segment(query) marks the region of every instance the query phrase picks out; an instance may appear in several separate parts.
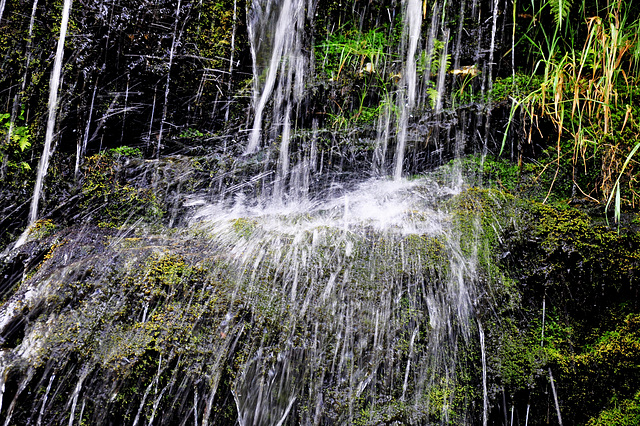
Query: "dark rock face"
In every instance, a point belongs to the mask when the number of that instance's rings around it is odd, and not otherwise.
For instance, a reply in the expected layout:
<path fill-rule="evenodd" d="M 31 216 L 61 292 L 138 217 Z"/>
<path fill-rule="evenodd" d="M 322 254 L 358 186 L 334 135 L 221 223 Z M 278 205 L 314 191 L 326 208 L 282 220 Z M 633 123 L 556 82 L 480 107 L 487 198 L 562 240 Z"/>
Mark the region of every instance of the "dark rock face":
<path fill-rule="evenodd" d="M 556 143 L 548 122 L 538 121 L 538 133 L 525 138 L 519 118 L 511 114 L 512 66 L 528 59 L 513 56 L 511 19 L 527 19 L 505 2 L 432 1 L 306 2 L 283 33 L 291 54 L 275 55 L 277 24 L 288 1 L 74 1 L 65 49 L 54 154 L 47 174 L 39 219 L 24 232 L 47 120 L 47 101 L 62 2 L 7 0 L 0 22 L 0 227 L 0 420 L 12 424 L 274 424 L 512 424 L 549 424 L 562 415 L 565 424 L 607 424 L 620 417 L 632 425 L 638 410 L 640 336 L 637 275 L 640 240 L 632 226 L 619 234 L 573 208 L 552 207 L 511 196 L 541 176 L 529 177 L 521 162 L 537 157 L 548 142 Z M 273 66 L 272 93 L 266 96 L 256 151 L 246 152 L 257 107 Z M 421 9 L 418 29 L 405 18 L 409 3 Z M 413 181 L 386 178 L 399 170 L 402 176 L 429 175 Z M 413 57 L 408 57 L 412 37 L 419 40 Z M 501 152 L 518 166 L 495 158 Z"/>
<path fill-rule="evenodd" d="M 390 1 L 356 6 L 349 12 L 332 0 L 306 4 L 304 28 L 290 29 L 300 33 L 300 55 L 305 57 L 299 73 L 305 84 L 292 92 L 285 75 L 277 77 L 275 90 L 285 94 L 268 98 L 261 152 L 251 160 L 260 166 L 239 175 L 242 181 L 264 173 L 262 194 L 276 181 L 295 192 L 300 186 L 295 170 L 281 178 L 274 172 L 284 160 L 279 157 L 285 114 L 294 128 L 288 152 L 290 167 L 311 169 L 313 176 L 303 178 L 324 190 L 334 179 L 343 183 L 358 175 L 390 174 L 394 162 L 397 128 L 406 125 L 406 152 L 403 169 L 406 174 L 416 174 L 439 165 L 463 153 L 499 150 L 499 137 L 491 135 L 506 121 L 504 111 L 483 105 L 492 82 L 482 73 L 491 70 L 493 76 L 509 73 L 501 59 L 505 50 L 502 33 L 504 12 L 495 21 L 477 18 L 494 12 L 486 6 L 451 2 L 433 5 L 440 19 L 425 19 L 419 34 L 428 45 L 418 61 L 417 106 L 410 116 L 401 119 L 398 94 L 407 89 L 401 79 L 406 53 L 407 32 L 403 28 L 403 6 Z M 258 18 L 244 15 L 257 5 L 228 0 L 211 4 L 194 1 L 172 2 L 124 1 L 74 2 L 65 49 L 54 156 L 42 203 L 44 216 L 74 193 L 63 186 L 77 187 L 80 166 L 86 158 L 103 150 L 125 146 L 140 149 L 144 159 L 173 154 L 219 156 L 236 163 L 246 144 L 256 96 L 252 91 L 253 71 L 249 26 Z M 1 24 L 5 35 L 2 48 L 1 105 L 16 129 L 28 129 L 30 146 L 24 150 L 8 145 L 3 149 L 3 241 L 18 238 L 32 190 L 35 171 L 44 136 L 51 65 L 60 23 L 59 8 L 38 2 L 8 0 Z M 435 113 L 426 94 L 436 90 L 437 58 L 445 41 L 450 44 L 441 91 L 442 104 L 448 111 Z M 474 65 L 480 73 L 467 81 L 451 74 L 452 68 Z M 335 25 L 359 17 L 370 17 L 342 35 Z M 269 63 L 269 42 L 262 47 L 262 62 Z M 361 71 L 369 60 L 377 63 L 368 74 Z M 384 124 L 385 105 L 391 107 L 389 124 Z M 281 106 L 290 102 L 295 107 L 290 111 Z M 452 39 L 441 40 L 444 29 Z M 435 43 L 433 54 L 425 53 Z M 425 70 L 429 59 L 433 70 Z"/>

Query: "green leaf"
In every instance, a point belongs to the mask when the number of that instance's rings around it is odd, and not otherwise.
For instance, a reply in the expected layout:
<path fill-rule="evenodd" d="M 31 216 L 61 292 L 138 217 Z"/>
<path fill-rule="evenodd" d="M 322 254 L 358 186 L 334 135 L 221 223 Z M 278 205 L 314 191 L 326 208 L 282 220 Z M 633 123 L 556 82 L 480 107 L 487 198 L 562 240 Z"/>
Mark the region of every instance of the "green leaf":
<path fill-rule="evenodd" d="M 609 207 L 614 196 L 615 196 L 614 207 L 614 218 L 615 222 L 619 223 L 621 216 L 620 186 L 620 181 L 626 168 L 633 157 L 640 147 L 640 142 L 636 144 L 627 157 L 625 161 L 618 177 L 615 183 L 612 191 L 610 195 L 606 206 L 604 211 L 608 211 Z M 608 216 L 607 221 L 608 223 Z"/>
<path fill-rule="evenodd" d="M 432 88 L 427 88 L 427 93 L 429 100 L 430 105 L 432 109 L 434 109 L 438 99 L 439 95 L 438 91 L 436 89 Z"/>
<path fill-rule="evenodd" d="M 572 6 L 572 0 L 549 0 L 548 3 L 550 7 L 556 23 L 558 26 L 562 26 L 562 22 L 568 18 L 569 12 Z"/>
<path fill-rule="evenodd" d="M 21 151 L 23 152 L 31 146 L 31 142 L 28 140 L 30 139 L 29 128 L 25 126 L 18 126 L 14 128 L 13 133 L 11 137 L 13 141 L 17 143 Z"/>

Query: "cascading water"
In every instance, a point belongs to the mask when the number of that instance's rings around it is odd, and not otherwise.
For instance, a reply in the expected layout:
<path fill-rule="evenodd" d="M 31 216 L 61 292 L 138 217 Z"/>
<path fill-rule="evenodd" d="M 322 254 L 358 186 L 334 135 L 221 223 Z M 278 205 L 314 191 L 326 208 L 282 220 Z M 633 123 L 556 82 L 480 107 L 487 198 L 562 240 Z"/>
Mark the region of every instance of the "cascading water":
<path fill-rule="evenodd" d="M 113 399 L 124 393 L 134 376 L 117 377 L 113 367 L 143 358 L 151 362 L 151 377 L 139 403 L 127 407 L 134 424 L 139 424 L 145 412 L 167 424 L 196 417 L 201 424 L 222 422 L 220 413 L 211 412 L 211 403 L 232 392 L 240 424 L 350 424 L 360 420 L 374 424 L 396 417 L 413 424 L 463 422 L 466 414 L 453 408 L 464 395 L 457 389 L 467 380 L 463 360 L 475 346 L 474 305 L 477 295 L 474 259 L 463 252 L 452 217 L 439 206 L 456 193 L 426 178 L 413 181 L 374 180 L 363 183 L 353 190 L 311 203 L 259 208 L 241 199 L 233 205 L 215 204 L 198 208 L 193 217 L 190 231 L 154 245 L 170 247 L 170 240 L 188 239 L 196 251 L 174 257 L 121 237 L 104 246 L 105 252 L 92 260 L 72 259 L 60 271 L 40 271 L 32 287 L 15 299 L 32 306 L 41 305 L 71 283 L 87 282 L 87 299 L 69 316 L 43 318 L 32 331 L 52 342 L 62 339 L 87 348 L 89 360 L 77 365 L 66 351 L 44 362 L 53 347 L 34 344 L 39 338 L 28 333 L 15 356 L 3 358 L 3 365 L 43 365 L 42 382 L 57 390 L 77 376 L 65 410 L 50 413 L 47 422 L 76 418 L 78 406 L 89 405 L 93 423 L 115 415 Z M 158 348 L 176 338 L 182 347 L 177 353 L 161 351 L 158 358 L 146 348 L 154 334 L 173 322 L 176 334 L 153 337 Z M 122 267 L 121 262 L 140 265 L 141 272 L 122 278 L 114 288 L 101 278 Z M 174 411 L 160 402 L 166 392 L 187 403 Z M 20 307 L 13 311 L 4 308 L 3 330 L 16 321 Z M 225 372 L 231 359 L 238 372 L 231 383 Z M 173 262 L 178 269 L 168 275 L 161 269 Z M 99 278 L 95 281 L 79 277 L 85 270 Z M 28 412 L 19 412 L 20 422 L 31 418 Z M 112 381 L 108 391 L 95 382 Z M 45 393 L 42 406 L 57 396 Z M 104 267 L 106 259 L 115 255 L 114 264 Z M 196 273 L 190 284 L 184 279 Z M 227 290 L 213 289 L 223 283 Z M 116 254 L 123 250 L 129 259 Z"/>
<path fill-rule="evenodd" d="M 248 26 L 253 61 L 254 85 L 254 98 L 255 108 L 253 125 L 244 154 L 253 153 L 259 148 L 263 132 L 263 116 L 265 108 L 272 95 L 278 81 L 280 90 L 274 100 L 273 113 L 273 127 L 276 132 L 283 135 L 288 132 L 290 127 L 289 116 L 291 109 L 290 101 L 294 104 L 300 100 L 305 71 L 305 62 L 301 51 L 305 17 L 305 4 L 303 0 L 288 0 L 276 1 L 254 0 Z M 288 157 L 288 138 L 283 137 L 281 147 L 282 156 Z M 285 112 L 280 111 L 283 105 L 287 105 Z M 313 6 L 311 2 L 307 7 L 313 11 Z M 293 88 L 293 99 L 289 99 Z M 270 135 L 269 130 L 265 134 Z"/>
<path fill-rule="evenodd" d="M 369 6 L 363 7 L 360 28 L 351 28 L 343 40 L 329 33 L 342 25 L 343 9 L 323 21 L 326 34 L 309 33 L 322 1 L 256 0 L 247 6 L 246 50 L 251 52 L 253 104 L 232 104 L 178 125 L 180 108 L 197 110 L 207 98 L 206 70 L 215 59 L 188 53 L 192 40 L 202 41 L 207 28 L 182 21 L 181 8 L 196 7 L 196 2 L 178 2 L 149 12 L 106 0 L 96 7 L 100 66 L 84 70 L 79 92 L 87 108 L 73 107 L 67 116 L 75 142 L 74 176 L 85 170 L 84 183 L 74 202 L 55 208 L 67 213 L 81 206 L 78 221 L 46 251 L 34 256 L 0 311 L 3 345 L 0 360 L 6 390 L 0 412 L 7 424 L 235 424 L 246 425 L 397 424 L 488 424 L 490 404 L 485 336 L 478 306 L 490 304 L 474 240 L 480 238 L 481 224 L 472 208 L 463 219 L 452 210 L 464 187 L 460 171 L 405 179 L 463 153 L 470 134 L 475 138 L 484 119 L 474 103 L 458 114 L 453 93 L 460 83 L 450 63 L 484 69 L 495 55 L 464 47 L 464 24 L 451 25 L 450 15 L 469 11 L 464 0 L 454 11 L 447 1 L 424 2 L 409 0 L 401 6 L 390 5 L 378 19 L 386 24 L 387 41 L 377 48 L 378 29 L 365 19 Z M 94 220 L 106 206 L 93 204 L 90 196 L 107 199 L 106 187 L 118 191 L 119 200 L 141 204 L 146 213 L 166 201 L 170 225 L 162 232 L 129 214 L 119 229 L 109 220 Z M 35 219 L 54 134 L 64 44 L 71 3 L 65 0 L 60 36 L 51 79 L 47 132 L 30 220 Z M 236 61 L 241 29 L 235 19 L 242 7 L 234 0 L 226 81 L 216 81 L 215 90 L 241 88 L 247 83 L 232 79 L 248 67 Z M 120 163 L 111 170 L 105 157 L 95 156 L 83 167 L 83 157 L 113 143 L 109 138 L 137 140 L 136 146 L 153 152 L 145 159 L 110 156 Z M 129 45 L 118 58 L 124 65 L 107 60 L 116 34 Z M 228 123 L 205 135 L 192 127 L 224 116 Z M 323 67 L 333 76 L 320 83 L 313 80 L 321 49 L 326 49 Z M 126 21 L 134 12 L 153 23 L 147 28 L 127 28 Z M 196 89 L 179 78 L 187 73 L 203 72 Z M 496 1 L 490 44 L 495 48 L 498 8 Z M 191 163 L 182 156 L 192 152 L 208 152 Z M 162 157 L 163 145 L 174 146 L 176 156 Z M 368 113 L 373 116 L 369 127 L 356 121 Z M 38 238 L 25 234 L 25 246 L 34 247 Z M 17 247 L 7 259 L 17 264 L 21 258 Z M 335 124 L 357 110 L 344 129 Z M 88 48 L 78 47 L 74 60 L 90 53 Z M 195 134 L 199 143 L 187 146 L 182 141 Z M 168 55 L 154 56 L 159 45 Z M 167 122 L 183 131 L 172 134 Z M 469 90 L 482 91 L 474 81 Z M 135 183 L 120 183 L 121 175 Z"/>
<path fill-rule="evenodd" d="M 402 175 L 406 143 L 408 121 L 412 111 L 415 106 L 417 75 L 415 57 L 419 38 L 421 23 L 421 3 L 417 0 L 410 0 L 406 2 L 405 20 L 407 51 L 404 72 L 404 82 L 406 87 L 399 97 L 399 108 L 401 113 L 394 167 L 394 179 L 400 179 Z"/>
<path fill-rule="evenodd" d="M 175 52 L 177 43 L 179 38 L 178 29 L 180 18 L 181 0 L 178 0 L 175 13 L 175 24 L 174 24 L 171 42 L 171 46 L 169 52 L 168 67 L 165 88 L 162 116 L 160 123 L 160 127 L 158 137 L 157 154 L 158 158 L 160 155 L 163 133 L 164 127 L 167 117 L 167 109 L 170 90 L 171 74 Z"/>

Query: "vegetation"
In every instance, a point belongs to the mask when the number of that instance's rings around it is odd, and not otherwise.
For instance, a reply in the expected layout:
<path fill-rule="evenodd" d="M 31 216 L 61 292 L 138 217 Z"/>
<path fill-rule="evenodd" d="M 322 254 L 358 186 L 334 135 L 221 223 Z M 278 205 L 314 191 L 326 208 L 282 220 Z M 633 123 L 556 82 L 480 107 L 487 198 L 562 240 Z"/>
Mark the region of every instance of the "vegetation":
<path fill-rule="evenodd" d="M 162 216 L 162 208 L 153 189 L 144 185 L 145 181 L 138 185 L 127 182 L 119 171 L 121 157 L 137 157 L 141 156 L 139 148 L 120 147 L 101 154 L 88 157 L 83 168 L 84 174 L 82 193 L 85 199 L 82 203 L 82 207 L 93 211 L 93 219 L 106 227 L 119 226 L 129 221 L 144 218 L 148 220 L 156 220 Z"/>
<path fill-rule="evenodd" d="M 568 20 L 572 2 L 551 1 L 542 3 L 543 7 L 537 10 L 530 26 L 524 34 L 519 48 L 531 47 L 534 55 L 532 73 L 540 86 L 533 90 L 524 90 L 513 97 L 514 105 L 521 105 L 527 112 L 530 126 L 534 127 L 543 119 L 551 120 L 557 132 L 555 159 L 555 176 L 549 188 L 550 194 L 561 167 L 570 166 L 574 193 L 613 206 L 616 220 L 620 219 L 622 204 L 633 207 L 637 204 L 637 162 L 634 156 L 640 146 L 637 102 L 640 79 L 640 40 L 638 33 L 640 26 L 636 5 L 620 1 L 607 2 L 606 6 L 595 10 L 586 2 L 573 8 L 580 9 L 572 13 L 573 20 Z M 551 28 L 535 23 L 549 14 L 553 16 L 557 25 Z M 534 131 L 528 130 L 529 143 Z"/>
<path fill-rule="evenodd" d="M 535 0 L 531 2 L 423 1 L 416 57 L 407 59 L 406 2 L 385 0 L 344 4 L 338 0 L 319 0 L 313 10 L 301 10 L 309 27 L 301 35 L 300 87 L 284 87 L 287 79 L 277 80 L 273 92 L 293 99 L 290 124 L 279 112 L 265 113 L 264 150 L 241 156 L 252 116 L 250 42 L 252 2 L 229 0 L 210 2 L 126 2 L 86 3 L 72 15 L 54 153 L 44 196 L 43 218 L 33 223 L 24 245 L 2 255 L 4 335 L 0 338 L 3 354 L 18 359 L 7 372 L 2 416 L 15 409 L 14 423 L 72 423 L 69 413 L 79 413 L 78 422 L 136 423 L 158 423 L 163 409 L 171 413 L 164 423 L 208 419 L 217 424 L 270 423 L 383 424 L 481 424 L 487 395 L 489 423 L 498 423 L 511 412 L 533 424 L 548 423 L 556 409 L 551 387 L 559 394 L 558 410 L 567 424 L 637 424 L 640 420 L 640 309 L 638 302 L 640 167 L 640 6 L 630 1 Z M 46 115 L 48 69 L 61 1 L 36 4 L 31 37 L 24 1 L 9 0 L 0 23 L 0 131 L 0 252 L 24 230 Z M 309 225 L 315 211 L 286 216 L 237 218 L 238 211 L 255 209 L 277 192 L 284 205 L 345 190 L 357 179 L 387 172 L 399 140 L 406 142 L 405 173 L 420 173 L 462 155 L 428 177 L 448 189 L 461 172 L 465 183 L 454 191 L 413 186 L 430 208 L 404 212 L 413 224 L 424 225 L 437 216 L 442 230 L 404 233 L 392 225 L 382 233 L 372 224 L 355 229 L 348 223 L 349 199 L 345 198 L 345 227 Z M 195 224 L 187 213 L 216 202 L 228 202 L 229 221 Z M 438 306 L 457 307 L 465 285 L 472 287 L 468 316 L 451 314 L 448 324 L 438 324 Z M 415 65 L 416 102 L 407 98 L 408 64 Z M 255 419 L 259 397 L 275 410 Z M 613 210 L 618 229 L 608 225 L 605 211 Z M 288 158 L 276 151 L 286 141 Z"/>
<path fill-rule="evenodd" d="M 29 126 L 25 124 L 24 109 L 22 109 L 16 121 L 12 121 L 10 113 L 0 114 L 0 137 L 2 141 L 0 152 L 0 160 L 2 164 L 1 174 L 3 179 L 10 182 L 17 180 L 20 175 L 31 170 L 31 167 L 26 160 L 26 152 L 31 146 L 31 136 Z"/>

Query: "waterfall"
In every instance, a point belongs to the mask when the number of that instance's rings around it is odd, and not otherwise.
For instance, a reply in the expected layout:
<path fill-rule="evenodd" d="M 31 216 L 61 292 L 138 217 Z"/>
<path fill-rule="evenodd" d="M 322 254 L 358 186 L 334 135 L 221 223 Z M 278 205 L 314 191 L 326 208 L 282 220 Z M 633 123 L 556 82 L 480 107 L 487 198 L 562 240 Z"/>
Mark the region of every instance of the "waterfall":
<path fill-rule="evenodd" d="M 164 126 L 166 121 L 171 79 L 171 72 L 175 53 L 176 45 L 178 41 L 178 25 L 180 21 L 180 14 L 181 0 L 178 0 L 175 13 L 175 23 L 173 29 L 171 45 L 169 53 L 168 67 L 165 87 L 163 108 L 158 137 L 157 154 L 158 158 L 160 155 Z M 154 108 L 155 106 L 155 100 L 154 102 Z"/>
<path fill-rule="evenodd" d="M 33 223 L 37 220 L 38 214 L 38 206 L 43 186 L 44 179 L 47 172 L 50 156 L 54 148 L 53 142 L 55 130 L 57 123 L 56 119 L 58 106 L 59 89 L 62 76 L 62 65 L 64 53 L 64 47 L 69 18 L 71 10 L 72 0 L 65 0 L 63 6 L 60 30 L 54 62 L 50 80 L 48 107 L 48 115 L 44 146 L 38 167 L 36 181 L 29 216 L 29 224 Z"/>
<path fill-rule="evenodd" d="M 487 374 L 485 346 L 485 340 L 484 331 L 482 327 L 480 322 L 478 322 L 479 333 L 481 353 L 482 369 L 482 376 L 483 398 L 483 411 L 482 422 L 483 426 L 487 426 L 488 416 L 488 406 L 487 383 Z"/>
<path fill-rule="evenodd" d="M 289 95 L 292 85 L 295 84 L 294 101 L 300 97 L 300 87 L 304 78 L 304 63 L 301 50 L 301 39 L 304 29 L 305 15 L 304 10 L 305 4 L 303 0 L 284 0 L 278 1 L 254 0 L 251 12 L 252 16 L 248 24 L 250 43 L 253 60 L 254 92 L 254 102 L 255 106 L 253 126 L 250 135 L 249 140 L 244 152 L 248 154 L 255 152 L 260 146 L 263 129 L 263 116 L 265 108 L 272 95 L 279 75 L 281 91 L 274 101 L 274 119 L 276 123 L 284 118 L 285 123 L 280 133 L 284 133 L 290 124 L 288 119 L 289 109 L 284 115 L 279 111 L 283 103 L 289 103 Z M 292 78 L 295 73 L 295 82 Z"/>
<path fill-rule="evenodd" d="M 397 143 L 394 172 L 394 179 L 400 179 L 402 175 L 407 133 L 408 120 L 412 110 L 415 106 L 417 75 L 416 74 L 416 62 L 415 57 L 419 38 L 421 23 L 421 2 L 418 0 L 408 0 L 406 3 L 406 9 L 405 14 L 406 18 L 405 27 L 407 42 L 408 46 L 406 56 L 404 72 L 404 79 L 406 88 L 399 98 L 401 112 L 399 136 Z"/>
<path fill-rule="evenodd" d="M 9 421 L 37 424 L 79 423 L 220 425 L 365 424 L 489 424 L 495 399 L 491 335 L 494 282 L 476 245 L 483 237 L 485 213 L 461 202 L 466 186 L 460 166 L 438 167 L 468 151 L 484 118 L 476 100 L 462 105 L 453 95 L 461 83 L 456 73 L 466 66 L 493 70 L 493 49 L 499 46 L 498 3 L 480 21 L 476 3 L 408 0 L 399 4 L 326 4 L 317 0 L 252 0 L 245 11 L 236 0 L 219 5 L 200 1 L 137 5 L 107 0 L 83 8 L 73 54 L 63 75 L 64 43 L 73 1 L 65 0 L 49 89 L 48 118 L 29 221 L 35 223 L 57 129 L 75 136 L 72 144 L 65 138 L 63 173 L 74 174 L 75 184 L 58 190 L 74 194 L 46 212 L 56 224 L 28 232 L 6 257 L 24 278 L 6 285 L 12 289 L 0 311 L 2 386 L 0 414 Z M 58 115 L 62 77 L 69 88 L 70 110 Z M 493 37 L 467 49 L 470 37 L 489 27 Z M 451 24 L 456 14 L 474 22 L 470 31 L 464 21 Z M 476 95 L 481 85 L 470 77 L 468 90 Z M 60 216 L 71 225 L 59 234 Z M 131 156 L 112 154 L 138 150 Z M 227 104 L 216 108 L 220 96 Z"/>

